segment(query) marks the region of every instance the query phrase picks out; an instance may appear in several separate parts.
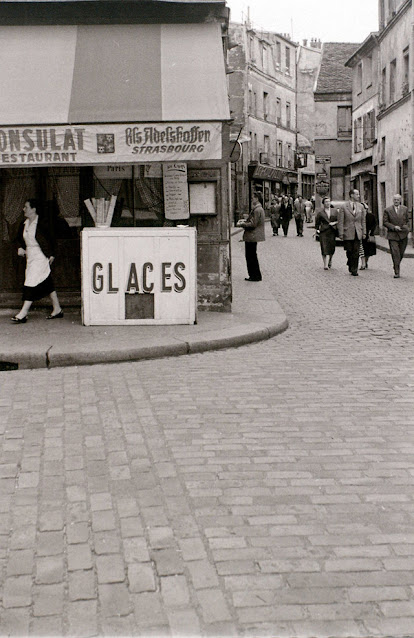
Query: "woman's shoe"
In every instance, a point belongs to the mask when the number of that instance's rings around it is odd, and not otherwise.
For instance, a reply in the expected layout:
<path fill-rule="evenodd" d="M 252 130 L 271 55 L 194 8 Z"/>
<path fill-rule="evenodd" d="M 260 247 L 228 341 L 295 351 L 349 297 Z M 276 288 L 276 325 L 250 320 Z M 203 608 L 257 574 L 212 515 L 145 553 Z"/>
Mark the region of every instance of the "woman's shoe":
<path fill-rule="evenodd" d="M 63 318 L 64 316 L 63 311 L 62 309 L 59 313 L 55 314 L 50 314 L 48 317 L 47 315 L 47 320 L 58 319 Z"/>
<path fill-rule="evenodd" d="M 11 318 L 11 321 L 16 324 L 23 324 L 27 322 L 27 316 L 20 318 L 19 318 L 16 316 L 15 316 Z"/>
<path fill-rule="evenodd" d="M 324 266 L 324 270 L 328 270 L 328 266 Z"/>

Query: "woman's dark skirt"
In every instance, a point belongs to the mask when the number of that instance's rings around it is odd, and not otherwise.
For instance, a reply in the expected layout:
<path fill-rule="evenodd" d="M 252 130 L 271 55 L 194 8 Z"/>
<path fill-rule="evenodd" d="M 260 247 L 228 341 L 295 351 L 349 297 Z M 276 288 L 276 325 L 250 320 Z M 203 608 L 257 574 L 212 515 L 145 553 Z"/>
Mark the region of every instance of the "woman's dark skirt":
<path fill-rule="evenodd" d="M 336 245 L 335 240 L 335 232 L 328 230 L 320 233 L 320 244 L 321 252 L 323 256 L 332 255 L 335 253 L 335 249 Z"/>
<path fill-rule="evenodd" d="M 367 239 L 362 240 L 362 241 L 365 257 L 370 257 L 376 255 L 376 245 L 375 241 L 368 241 L 368 239 Z"/>
<path fill-rule="evenodd" d="M 53 281 L 51 274 L 50 273 L 46 279 L 36 286 L 32 287 L 27 286 L 23 286 L 23 301 L 35 301 L 41 299 L 46 296 L 50 295 L 55 289 Z"/>

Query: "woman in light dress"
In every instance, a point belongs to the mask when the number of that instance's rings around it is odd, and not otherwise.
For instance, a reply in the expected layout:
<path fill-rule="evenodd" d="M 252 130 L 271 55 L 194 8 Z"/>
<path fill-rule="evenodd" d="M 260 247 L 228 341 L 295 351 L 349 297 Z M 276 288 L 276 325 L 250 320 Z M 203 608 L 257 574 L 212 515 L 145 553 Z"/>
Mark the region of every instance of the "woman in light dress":
<path fill-rule="evenodd" d="M 22 257 L 26 256 L 26 263 L 25 280 L 23 290 L 23 304 L 21 310 L 10 320 L 14 323 L 19 324 L 26 323 L 29 310 L 34 301 L 49 295 L 52 303 L 52 312 L 46 319 L 54 319 L 63 318 L 63 314 L 54 285 L 50 267 L 55 258 L 55 241 L 46 220 L 41 214 L 38 202 L 34 199 L 27 199 L 23 209 L 25 218 L 20 227 L 17 239 L 19 245 L 18 255 Z"/>

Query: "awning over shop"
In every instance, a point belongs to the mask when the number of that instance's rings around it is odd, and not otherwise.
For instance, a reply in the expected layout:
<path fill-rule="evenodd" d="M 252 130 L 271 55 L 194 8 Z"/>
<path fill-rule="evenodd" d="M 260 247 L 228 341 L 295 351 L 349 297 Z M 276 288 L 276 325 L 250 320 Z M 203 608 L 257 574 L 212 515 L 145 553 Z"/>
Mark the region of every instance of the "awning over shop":
<path fill-rule="evenodd" d="M 183 121 L 222 121 L 230 118 L 220 25 L 215 23 L 208 24 L 160 25 L 26 26 L 0 27 L 0 126 L 40 124 Z"/>

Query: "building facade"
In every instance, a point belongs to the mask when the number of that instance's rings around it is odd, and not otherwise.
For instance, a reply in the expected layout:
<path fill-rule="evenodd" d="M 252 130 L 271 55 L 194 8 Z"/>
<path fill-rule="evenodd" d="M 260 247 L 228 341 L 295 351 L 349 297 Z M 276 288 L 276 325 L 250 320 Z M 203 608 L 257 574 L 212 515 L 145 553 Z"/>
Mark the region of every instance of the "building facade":
<path fill-rule="evenodd" d="M 321 41 L 313 39 L 308 43 L 305 39 L 302 45 L 298 46 L 297 53 L 297 153 L 298 179 L 298 191 L 303 197 L 310 199 L 315 192 L 315 109 L 314 92 L 321 62 L 322 46 Z"/>
<path fill-rule="evenodd" d="M 26 198 L 40 198 L 58 237 L 59 249 L 53 275 L 60 298 L 65 305 L 80 304 L 80 239 L 82 228 L 95 225 L 84 200 L 117 197 L 112 227 L 173 226 L 181 222 L 197 228 L 197 275 L 199 308 L 229 311 L 231 307 L 231 283 L 228 203 L 229 108 L 225 64 L 228 11 L 223 0 L 189 2 L 154 0 L 149 2 L 112 0 L 92 3 L 84 0 L 52 0 L 28 3 L 14 2 L 0 3 L 0 83 L 0 302 L 5 305 L 19 304 L 24 274 L 24 262 L 17 259 L 14 241 Z M 177 162 L 186 181 L 176 190 L 165 191 L 165 166 Z"/>
<path fill-rule="evenodd" d="M 391 205 L 394 193 L 401 193 L 404 203 L 412 212 L 413 204 L 413 169 L 412 165 L 413 145 L 412 49 L 413 45 L 413 12 L 411 0 L 393 0 L 389 1 L 379 0 L 379 9 L 380 27 L 378 36 L 379 54 L 379 110 L 377 118 L 378 134 L 378 183 L 379 219 L 381 227 L 384 208 Z"/>
<path fill-rule="evenodd" d="M 232 43 L 228 56 L 230 109 L 233 122 L 231 126 L 231 139 L 240 141 L 243 150 L 240 158 L 233 168 L 233 216 L 235 220 L 249 209 L 250 196 L 252 189 L 262 193 L 265 207 L 269 206 L 271 193 L 288 193 L 295 195 L 297 188 L 297 172 L 295 164 L 296 150 L 296 44 L 283 35 L 255 30 L 247 24 L 230 23 L 229 36 Z"/>
<path fill-rule="evenodd" d="M 332 200 L 342 200 L 346 198 L 351 185 L 352 126 L 352 69 L 345 67 L 345 63 L 359 46 L 352 43 L 324 43 L 322 49 L 322 59 L 314 95 L 315 105 L 315 152 L 316 174 L 316 205 L 319 206 L 323 196 L 329 194 Z"/>
<path fill-rule="evenodd" d="M 352 147 L 351 180 L 352 185 L 360 191 L 362 201 L 368 204 L 369 208 L 379 220 L 378 213 L 377 188 L 378 160 L 378 144 L 377 134 L 379 58 L 378 34 L 372 32 L 346 63 L 347 67 L 351 68 L 353 72 L 352 91 L 352 130 L 353 136 Z"/>

